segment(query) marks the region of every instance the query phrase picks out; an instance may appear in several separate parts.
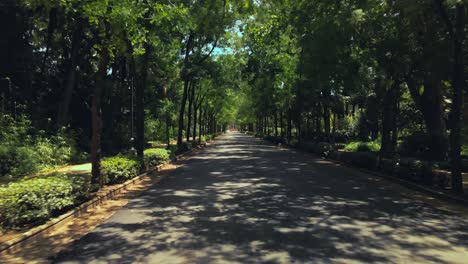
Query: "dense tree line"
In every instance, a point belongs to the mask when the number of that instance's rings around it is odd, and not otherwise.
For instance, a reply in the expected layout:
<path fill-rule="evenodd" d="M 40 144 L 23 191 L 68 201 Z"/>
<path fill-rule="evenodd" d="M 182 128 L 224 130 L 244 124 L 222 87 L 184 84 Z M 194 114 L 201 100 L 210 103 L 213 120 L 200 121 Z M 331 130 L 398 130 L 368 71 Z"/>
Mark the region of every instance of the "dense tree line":
<path fill-rule="evenodd" d="M 466 1 L 444 0 L 351 0 L 337 1 L 301 0 L 206 0 L 202 1 L 174 0 L 97 0 L 89 1 L 67 0 L 7 0 L 0 2 L 0 17 L 3 36 L 0 40 L 0 110 L 10 128 L 14 127 L 8 118 L 29 126 L 44 138 L 45 134 L 60 141 L 65 131 L 75 138 L 78 149 L 89 150 L 93 168 L 93 182 L 101 186 L 100 157 L 134 149 L 139 159 L 143 162 L 143 152 L 150 141 L 164 141 L 169 147 L 174 139 L 181 151 L 188 142 L 202 141 L 202 136 L 224 130 L 230 124 L 236 122 L 246 129 L 277 138 L 288 144 L 310 141 L 340 143 L 358 140 L 380 146 L 379 157 L 412 156 L 426 160 L 451 162 L 453 190 L 462 191 L 462 149 L 467 140 L 466 126 L 468 114 L 464 114 L 467 68 L 465 62 L 468 51 L 466 44 Z M 0 156 L 15 148 L 10 143 L 6 149 L 0 143 Z"/>
<path fill-rule="evenodd" d="M 137 156 L 143 162 L 143 151 L 149 141 L 164 140 L 169 145 L 176 134 L 179 148 L 183 147 L 183 134 L 187 140 L 201 140 L 202 135 L 217 132 L 227 125 L 228 120 L 222 117 L 230 93 L 224 76 L 228 62 L 235 63 L 229 54 L 224 54 L 220 51 L 227 45 L 227 33 L 251 7 L 251 2 L 239 0 L 180 1 L 126 0 L 100 0 L 90 1 L 68 0 L 7 0 L 0 3 L 1 27 L 4 35 L 0 41 L 0 77 L 1 113 L 15 118 L 25 116 L 32 121 L 31 127 L 53 135 L 64 127 L 75 134 L 81 149 L 89 150 L 93 169 L 93 182 L 102 186 L 104 181 L 100 175 L 100 160 L 103 153 L 107 155 L 131 149 L 133 141 Z"/>
<path fill-rule="evenodd" d="M 257 133 L 279 137 L 287 142 L 312 140 L 330 142 L 345 142 L 351 139 L 366 141 L 377 141 L 381 144 L 380 158 L 407 155 L 435 161 L 447 160 L 451 162 L 453 190 L 463 192 L 461 173 L 461 149 L 466 140 L 466 114 L 463 122 L 463 100 L 467 90 L 466 84 L 467 72 L 465 61 L 468 51 L 465 32 L 467 28 L 466 1 L 423 0 L 411 1 L 389 0 L 369 1 L 365 0 L 325 1 L 301 1 L 262 1 L 253 17 L 246 22 L 244 39 L 245 45 L 244 53 L 249 58 L 245 68 L 246 80 L 249 85 L 245 92 L 244 106 L 252 106 L 254 112 L 240 112 L 240 124 L 251 129 L 256 128 Z"/>

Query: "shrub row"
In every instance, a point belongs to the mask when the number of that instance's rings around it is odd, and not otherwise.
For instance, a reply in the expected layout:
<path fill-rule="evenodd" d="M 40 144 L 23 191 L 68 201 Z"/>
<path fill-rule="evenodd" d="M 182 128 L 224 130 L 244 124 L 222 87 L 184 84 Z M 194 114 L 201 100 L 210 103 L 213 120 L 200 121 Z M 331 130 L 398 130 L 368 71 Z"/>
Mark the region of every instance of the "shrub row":
<path fill-rule="evenodd" d="M 132 178 L 136 177 L 139 173 L 141 169 L 141 164 L 136 158 L 119 154 L 119 155 L 102 159 L 101 164 L 101 173 L 104 180 L 106 184 L 115 184 L 122 183 Z"/>
<path fill-rule="evenodd" d="M 344 148 L 346 151 L 357 152 L 379 152 L 381 147 L 380 148 L 380 143 L 373 141 L 375 142 L 363 142 L 360 141 L 356 142 L 352 142 L 348 144 L 345 145 Z"/>
<path fill-rule="evenodd" d="M 12 183 L 0 188 L 0 225 L 3 227 L 12 227 L 32 223 L 41 223 L 63 211 L 88 199 L 90 188 L 89 181 L 89 175 L 56 175 L 38 178 L 27 179 Z"/>
<path fill-rule="evenodd" d="M 171 159 L 171 154 L 170 150 L 159 148 L 152 148 L 144 151 L 144 161 L 146 166 L 148 167 L 152 167 L 157 166 L 163 164 L 167 162 Z"/>
<path fill-rule="evenodd" d="M 440 187 L 447 187 L 450 183 L 450 173 L 440 170 L 440 166 L 436 163 L 428 161 L 424 161 L 412 158 L 383 159 L 379 165 L 379 160 L 378 153 L 372 152 L 357 152 L 335 151 L 330 154 L 329 158 L 336 160 L 358 167 L 373 170 L 380 170 L 385 173 L 394 176 L 404 179 L 429 185 L 436 184 Z"/>
<path fill-rule="evenodd" d="M 55 175 L 26 179 L 11 183 L 0 188 L 0 226 L 6 228 L 24 225 L 34 223 L 41 223 L 65 210 L 83 202 L 88 199 L 91 191 L 90 182 L 90 176 L 87 174 L 83 175 Z M 107 185 L 122 183 L 137 176 L 141 169 L 141 163 L 134 157 L 120 154 L 112 157 L 103 158 L 101 164 L 101 172 Z M 144 155 L 145 162 L 149 168 L 165 163 L 170 160 L 171 155 L 170 151 L 165 149 L 154 148 L 145 150 Z"/>
<path fill-rule="evenodd" d="M 215 138 L 221 134 L 222 133 L 215 133 L 213 134 L 209 134 L 201 136 L 201 140 L 196 140 L 183 142 L 181 146 L 177 148 L 176 152 L 174 153 L 178 154 L 182 154 L 182 153 L 190 151 L 200 145 L 205 145 L 207 141 L 211 140 Z"/>

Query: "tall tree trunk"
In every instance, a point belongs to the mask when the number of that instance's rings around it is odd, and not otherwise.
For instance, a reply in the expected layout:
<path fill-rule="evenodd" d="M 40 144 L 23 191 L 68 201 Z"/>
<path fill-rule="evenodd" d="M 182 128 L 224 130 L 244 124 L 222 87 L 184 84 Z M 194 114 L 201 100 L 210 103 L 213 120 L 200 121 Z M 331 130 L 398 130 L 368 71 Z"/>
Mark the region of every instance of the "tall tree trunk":
<path fill-rule="evenodd" d="M 183 72 L 184 84 L 183 94 L 179 113 L 178 130 L 177 144 L 179 148 L 180 148 L 183 142 L 184 119 L 184 115 L 188 93 L 188 89 L 190 82 L 191 77 L 190 76 L 190 57 L 190 53 L 192 46 L 193 38 L 194 38 L 193 34 L 190 34 L 185 48 L 184 68 Z"/>
<path fill-rule="evenodd" d="M 101 144 L 102 122 L 101 100 L 102 96 L 105 86 L 105 78 L 107 74 L 107 69 L 109 61 L 109 52 L 107 46 L 103 46 L 100 52 L 100 57 L 98 69 L 95 79 L 95 90 L 92 99 L 91 114 L 92 112 L 92 130 L 91 149 L 92 171 L 92 184 L 98 184 L 101 188 L 104 184 L 104 180 L 100 173 L 101 161 L 100 163 L 101 155 Z"/>
<path fill-rule="evenodd" d="M 331 140 L 331 129 L 330 116 L 330 112 L 329 107 L 324 104 L 323 109 L 323 114 L 325 133 L 325 137 L 327 142 L 330 142 Z"/>
<path fill-rule="evenodd" d="M 189 103 L 188 108 L 188 113 L 187 117 L 188 119 L 187 123 L 186 136 L 186 140 L 189 141 L 190 141 L 191 131 L 192 112 L 193 104 L 195 93 L 195 89 L 196 85 L 193 81 L 189 87 L 189 95 L 188 99 Z"/>
<path fill-rule="evenodd" d="M 461 137 L 463 114 L 463 94 L 465 86 L 464 63 L 464 47 L 463 43 L 465 38 L 464 26 L 465 14 L 465 7 L 463 3 L 458 3 L 456 9 L 455 35 L 453 39 L 454 53 L 453 91 L 453 99 L 451 111 L 451 127 L 450 138 L 451 148 L 450 152 L 451 156 L 452 178 L 452 189 L 458 193 L 463 193 L 463 179 L 461 173 Z"/>
<path fill-rule="evenodd" d="M 169 150 L 170 144 L 170 115 L 168 111 L 167 111 L 165 115 L 166 127 L 166 133 L 167 147 Z"/>
<path fill-rule="evenodd" d="M 278 122 L 277 111 L 275 108 L 274 115 L 274 130 L 275 138 L 278 138 Z"/>
<path fill-rule="evenodd" d="M 65 88 L 63 94 L 63 98 L 61 102 L 60 101 L 58 116 L 57 124 L 59 128 L 66 124 L 68 121 L 69 110 L 74 87 L 76 82 L 77 68 L 79 60 L 79 56 L 80 44 L 82 39 L 83 23 L 83 18 L 78 18 L 77 24 L 72 37 L 72 47 L 66 81 Z"/>
<path fill-rule="evenodd" d="M 315 119 L 316 133 L 319 138 L 323 137 L 322 136 L 321 118 L 320 117 L 322 114 L 322 108 L 320 103 L 318 103 L 316 107 L 317 111 L 315 114 Z"/>
<path fill-rule="evenodd" d="M 184 81 L 184 87 L 182 99 L 179 114 L 179 124 L 178 135 L 177 144 L 179 147 L 182 145 L 183 139 L 182 141 L 183 136 L 184 124 L 184 119 L 186 104 L 188 95 L 188 91 L 190 83 L 189 77 L 187 76 Z"/>
<path fill-rule="evenodd" d="M 280 113 L 280 120 L 281 134 L 280 132 L 282 141 L 284 141 L 285 137 L 285 133 L 283 132 L 285 132 L 284 123 L 284 113 L 282 110 Z"/>
<path fill-rule="evenodd" d="M 413 100 L 421 111 L 427 131 L 431 138 L 431 157 L 435 160 L 446 160 L 449 148 L 449 141 L 447 131 L 446 122 L 444 118 L 444 110 L 442 88 L 442 84 L 440 80 L 426 80 L 424 84 L 424 90 L 423 94 L 419 94 L 419 86 L 414 79 L 407 79 L 406 82 Z"/>
<path fill-rule="evenodd" d="M 333 124 L 332 122 L 332 128 L 331 143 L 335 143 L 336 132 L 337 128 L 336 130 L 337 124 L 337 120 L 338 118 L 336 113 L 334 111 L 333 113 L 332 120 Z"/>
<path fill-rule="evenodd" d="M 196 141 L 197 133 L 197 112 L 198 110 L 196 105 L 194 103 L 194 107 L 193 111 L 194 109 L 193 118 L 193 133 L 192 131 L 193 135 L 193 141 Z"/>
<path fill-rule="evenodd" d="M 199 114 L 199 118 L 198 116 L 199 120 L 199 143 L 201 143 L 201 139 L 203 134 L 202 127 L 202 123 L 203 125 L 202 121 L 203 109 L 200 105 Z"/>
<path fill-rule="evenodd" d="M 143 163 L 144 161 L 144 154 L 145 140 L 144 133 L 145 127 L 144 104 L 144 92 L 147 85 L 148 67 L 150 58 L 151 48 L 150 44 L 147 41 L 145 44 L 145 54 L 143 55 L 143 59 L 140 70 L 141 74 L 138 86 L 136 88 L 136 147 L 138 159 Z"/>
<path fill-rule="evenodd" d="M 287 126 L 287 137 L 288 143 L 290 143 L 292 139 L 292 112 L 291 108 L 288 109 Z"/>
<path fill-rule="evenodd" d="M 399 92 L 398 89 L 400 84 L 394 80 L 393 83 L 385 95 L 383 104 L 382 121 L 382 137 L 380 155 L 383 158 L 388 156 L 392 156 L 395 153 L 396 149 L 395 143 L 392 139 L 392 135 L 395 124 L 396 117 L 393 115 L 396 115 L 395 110 L 395 106 L 398 99 L 397 96 Z"/>
<path fill-rule="evenodd" d="M 45 66 L 48 58 L 51 45 L 52 44 L 53 34 L 57 25 L 57 12 L 58 12 L 57 8 L 54 7 L 50 9 L 49 14 L 49 18 L 47 32 L 46 48 L 45 51 L 41 68 L 41 76 L 43 76 L 45 70 Z"/>

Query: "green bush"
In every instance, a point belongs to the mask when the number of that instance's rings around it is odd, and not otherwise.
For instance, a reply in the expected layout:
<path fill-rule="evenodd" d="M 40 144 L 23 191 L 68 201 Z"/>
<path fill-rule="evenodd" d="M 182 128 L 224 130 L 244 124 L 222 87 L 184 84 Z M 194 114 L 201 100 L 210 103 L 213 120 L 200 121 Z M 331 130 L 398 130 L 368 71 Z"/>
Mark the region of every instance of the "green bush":
<path fill-rule="evenodd" d="M 165 163 L 169 161 L 171 157 L 170 156 L 170 151 L 165 149 L 159 148 L 153 148 L 149 149 L 144 150 L 144 161 L 146 166 L 151 167 L 157 166 Z"/>
<path fill-rule="evenodd" d="M 115 184 L 124 182 L 127 180 L 138 176 L 141 166 L 140 162 L 135 158 L 130 157 L 122 155 L 118 155 L 113 157 L 104 158 L 101 163 L 101 172 L 107 184 Z"/>
<path fill-rule="evenodd" d="M 20 116 L 15 119 L 8 115 L 4 115 L 0 117 L 0 127 L 2 127 L 0 134 L 0 176 L 9 176 L 14 177 L 21 176 L 56 167 L 65 165 L 73 161 L 77 162 L 85 160 L 87 155 L 79 152 L 75 140 L 75 135 L 71 133 L 66 133 L 64 128 L 52 135 L 46 135 L 45 131 L 36 131 L 32 129 L 30 121 L 25 116 Z"/>
<path fill-rule="evenodd" d="M 32 147 L 24 146 L 16 146 L 12 144 L 0 144 L 0 176 L 15 176 L 24 175 L 37 172 L 41 167 L 39 155 L 37 153 Z"/>
<path fill-rule="evenodd" d="M 201 146 L 202 145 L 206 145 L 207 139 L 207 137 L 205 136 L 201 136 L 199 140 Z"/>
<path fill-rule="evenodd" d="M 41 223 L 60 212 L 84 201 L 89 197 L 90 184 L 89 175 L 55 175 L 45 177 L 28 179 L 12 183 L 0 188 L 0 225 L 4 227 L 13 227 L 33 223 Z"/>
<path fill-rule="evenodd" d="M 468 157 L 468 145 L 464 145 L 463 147 L 462 145 L 462 153 L 461 154 L 466 157 Z"/>
<path fill-rule="evenodd" d="M 344 148 L 346 151 L 355 152 L 376 152 L 380 151 L 380 143 L 373 141 L 375 142 L 362 142 L 358 141 L 356 142 L 352 142 L 346 145 Z"/>

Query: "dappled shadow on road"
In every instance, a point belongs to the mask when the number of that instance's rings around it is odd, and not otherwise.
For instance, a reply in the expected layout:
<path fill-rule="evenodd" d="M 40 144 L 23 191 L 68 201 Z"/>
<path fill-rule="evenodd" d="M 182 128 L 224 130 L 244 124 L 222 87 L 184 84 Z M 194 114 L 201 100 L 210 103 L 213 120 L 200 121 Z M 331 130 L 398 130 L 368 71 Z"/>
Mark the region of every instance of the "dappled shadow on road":
<path fill-rule="evenodd" d="M 225 137 L 199 155 L 184 162 L 176 172 L 136 199 L 93 232 L 76 243 L 71 251 L 62 253 L 56 261 L 85 261 L 100 260 L 112 263 L 154 262 L 163 263 L 215 263 L 225 261 L 244 263 L 311 262 L 404 262 L 411 261 L 428 263 L 453 262 L 463 262 L 468 255 L 468 222 L 459 216 L 401 196 L 394 189 L 393 185 L 330 165 L 322 164 L 321 160 L 305 154 L 277 148 L 239 134 L 233 134 Z"/>

